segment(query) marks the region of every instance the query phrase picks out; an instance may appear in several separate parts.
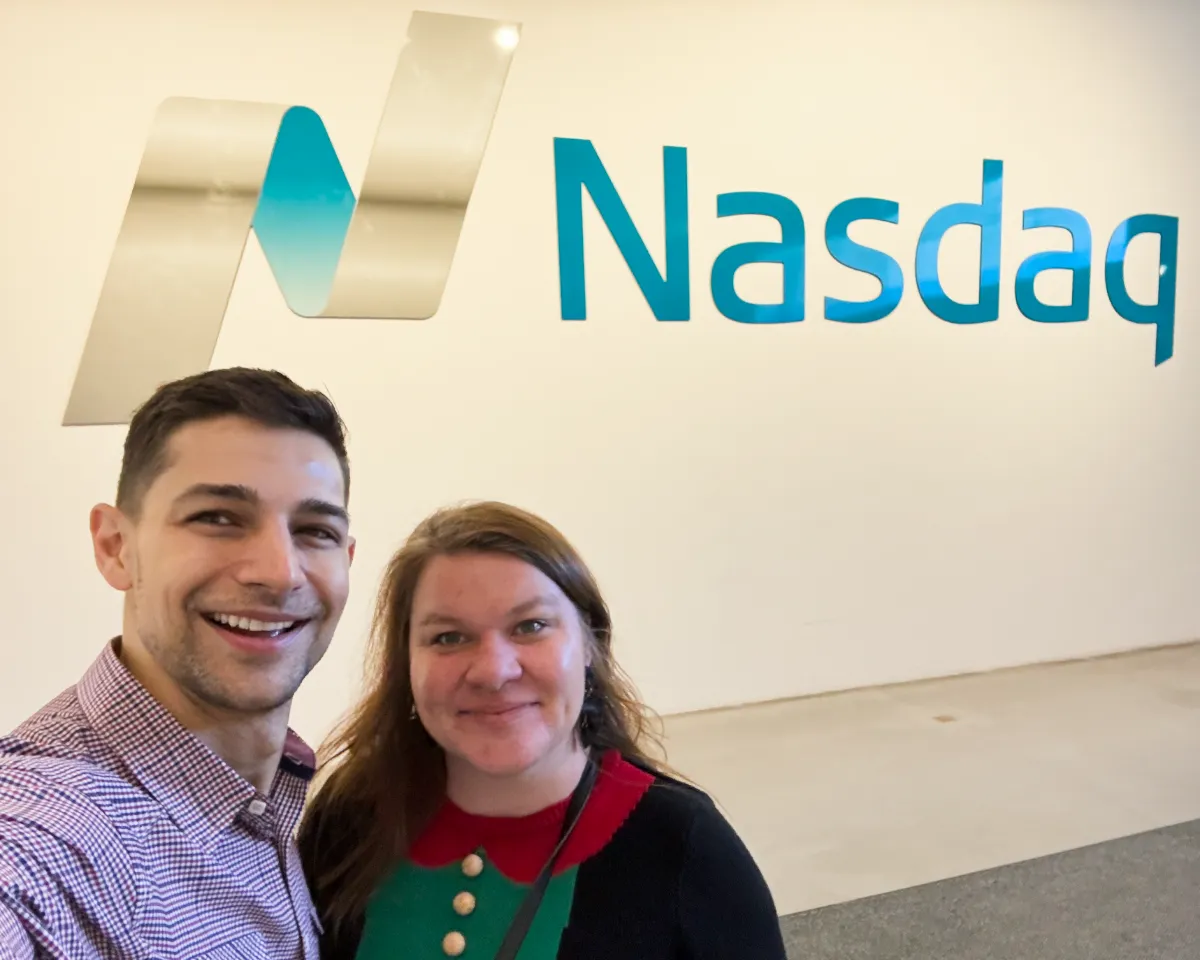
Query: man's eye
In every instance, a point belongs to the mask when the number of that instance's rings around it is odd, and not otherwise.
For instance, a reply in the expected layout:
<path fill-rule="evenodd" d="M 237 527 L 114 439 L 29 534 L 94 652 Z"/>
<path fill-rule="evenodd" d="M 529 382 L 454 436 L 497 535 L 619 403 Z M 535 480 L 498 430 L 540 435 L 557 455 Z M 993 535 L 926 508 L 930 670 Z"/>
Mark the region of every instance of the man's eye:
<path fill-rule="evenodd" d="M 230 525 L 235 521 L 227 514 L 216 511 L 206 511 L 196 514 L 189 518 L 189 522 L 218 526 L 226 526 Z"/>
<path fill-rule="evenodd" d="M 297 532 L 301 535 L 328 542 L 336 543 L 341 541 L 339 534 L 335 531 L 325 527 L 304 527 Z"/>

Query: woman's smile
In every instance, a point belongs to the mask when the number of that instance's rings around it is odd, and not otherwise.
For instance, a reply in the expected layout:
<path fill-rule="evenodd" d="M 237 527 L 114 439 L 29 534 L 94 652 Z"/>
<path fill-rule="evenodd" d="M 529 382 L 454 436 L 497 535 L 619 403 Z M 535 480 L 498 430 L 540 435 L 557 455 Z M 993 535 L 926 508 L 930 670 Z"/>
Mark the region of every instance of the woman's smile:
<path fill-rule="evenodd" d="M 502 726 L 518 720 L 522 719 L 532 711 L 536 711 L 540 705 L 535 701 L 525 701 L 516 703 L 500 704 L 463 709 L 459 711 L 459 717 L 488 724 Z"/>

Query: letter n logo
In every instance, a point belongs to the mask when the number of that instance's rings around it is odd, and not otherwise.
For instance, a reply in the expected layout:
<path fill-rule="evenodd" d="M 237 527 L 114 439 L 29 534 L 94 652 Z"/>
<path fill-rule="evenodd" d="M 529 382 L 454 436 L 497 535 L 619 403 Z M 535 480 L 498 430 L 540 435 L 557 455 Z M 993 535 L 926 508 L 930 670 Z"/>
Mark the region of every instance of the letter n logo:
<path fill-rule="evenodd" d="M 487 19 L 415 11 L 397 63 L 359 196 L 355 197 L 320 117 L 307 107 L 235 101 L 174 98 L 164 101 L 155 116 L 68 402 L 63 425 L 123 424 L 159 384 L 208 369 L 250 228 L 254 230 L 287 305 L 298 316 L 422 320 L 438 309 L 519 34 L 519 25 Z"/>

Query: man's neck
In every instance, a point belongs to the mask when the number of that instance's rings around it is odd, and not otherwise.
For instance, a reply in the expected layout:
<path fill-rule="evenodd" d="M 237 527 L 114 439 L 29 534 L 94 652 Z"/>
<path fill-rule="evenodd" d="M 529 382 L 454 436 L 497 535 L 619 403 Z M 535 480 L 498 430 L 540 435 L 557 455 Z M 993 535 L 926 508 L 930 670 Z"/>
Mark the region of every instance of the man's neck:
<path fill-rule="evenodd" d="M 587 759 L 585 750 L 573 741 L 570 746 L 543 759 L 521 774 L 512 776 L 492 776 L 457 758 L 447 756 L 447 794 L 449 799 L 462 810 L 475 815 L 517 817 L 529 815 L 568 798 L 572 794 L 582 775 Z"/>
<path fill-rule="evenodd" d="M 272 711 L 253 715 L 218 708 L 200 701 L 171 681 L 139 646 L 118 641 L 115 649 L 122 664 L 179 723 L 221 758 L 264 797 L 269 793 L 282 756 L 288 731 L 290 704 L 286 704 Z"/>
<path fill-rule="evenodd" d="M 211 717 L 206 720 L 198 717 L 185 726 L 264 796 L 269 794 L 281 760 L 287 734 L 287 714 L 275 713 L 252 718 L 241 717 L 234 722 Z"/>

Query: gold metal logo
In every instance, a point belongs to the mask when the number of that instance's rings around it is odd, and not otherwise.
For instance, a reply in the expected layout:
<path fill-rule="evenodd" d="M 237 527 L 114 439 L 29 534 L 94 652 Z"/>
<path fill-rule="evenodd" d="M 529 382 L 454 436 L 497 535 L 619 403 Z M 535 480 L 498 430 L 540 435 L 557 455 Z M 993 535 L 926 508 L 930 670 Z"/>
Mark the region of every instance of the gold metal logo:
<path fill-rule="evenodd" d="M 359 196 L 355 198 L 319 115 L 306 107 L 224 100 L 173 98 L 163 101 L 155 116 L 70 395 L 63 425 L 120 424 L 162 383 L 208 369 L 249 232 L 253 228 L 288 307 L 299 316 L 422 320 L 438 309 L 520 31 L 518 23 L 416 11 L 399 57 Z"/>

